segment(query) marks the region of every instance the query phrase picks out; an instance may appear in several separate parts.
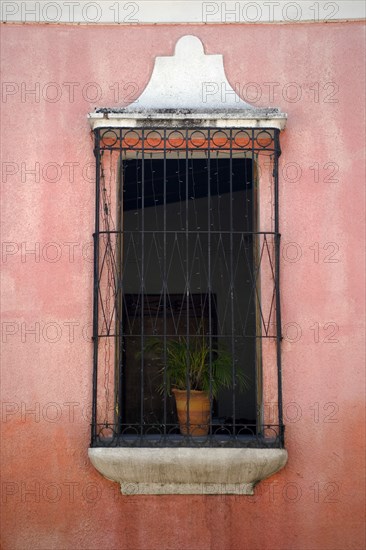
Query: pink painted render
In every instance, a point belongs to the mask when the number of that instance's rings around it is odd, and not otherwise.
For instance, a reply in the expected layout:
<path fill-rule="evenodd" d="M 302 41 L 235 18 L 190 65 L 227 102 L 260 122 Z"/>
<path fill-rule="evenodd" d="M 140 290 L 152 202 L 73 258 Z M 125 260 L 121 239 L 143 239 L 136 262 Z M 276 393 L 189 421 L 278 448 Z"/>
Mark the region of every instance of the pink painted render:
<path fill-rule="evenodd" d="M 158 25 L 128 26 L 2 25 L 1 34 L 3 80 L 2 113 L 2 374 L 2 549 L 7 550 L 39 549 L 207 550 L 361 550 L 365 548 L 364 527 L 364 297 L 364 146 L 365 36 L 362 22 L 329 24 L 243 25 Z M 138 96 L 150 79 L 155 56 L 172 55 L 177 39 L 184 34 L 198 35 L 209 54 L 223 53 L 226 74 L 232 86 L 238 85 L 244 100 L 252 103 L 256 92 L 262 94 L 256 105 L 279 107 L 288 114 L 288 125 L 281 137 L 280 180 L 280 228 L 282 235 L 281 291 L 283 324 L 283 392 L 288 462 L 284 470 L 257 486 L 254 496 L 121 496 L 117 485 L 102 478 L 88 460 L 92 367 L 91 321 L 92 317 L 92 239 L 94 211 L 93 146 L 87 115 L 95 107 L 121 105 Z M 116 81 L 120 89 L 119 102 L 115 99 Z M 29 93 L 39 86 L 39 96 Z"/>

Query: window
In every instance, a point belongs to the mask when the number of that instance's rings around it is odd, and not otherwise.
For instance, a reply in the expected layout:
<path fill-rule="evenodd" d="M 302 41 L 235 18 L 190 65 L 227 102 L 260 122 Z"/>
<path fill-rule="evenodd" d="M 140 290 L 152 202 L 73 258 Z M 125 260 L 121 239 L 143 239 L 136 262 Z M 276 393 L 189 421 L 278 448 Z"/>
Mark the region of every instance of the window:
<path fill-rule="evenodd" d="M 176 447 L 283 447 L 280 352 L 278 185 L 279 129 L 147 126 L 138 128 L 110 127 L 94 129 L 97 170 L 95 250 L 94 265 L 94 354 L 92 447 Z M 209 411 L 199 418 L 195 416 L 194 395 L 201 389 L 206 390 Z M 175 349 L 185 359 L 184 380 L 177 383 L 171 357 Z M 170 390 L 185 385 L 188 392 L 183 398 L 184 419 L 180 418 L 180 408 Z M 205 383 L 193 376 L 195 351 L 205 357 L 197 371 L 206 370 Z"/>

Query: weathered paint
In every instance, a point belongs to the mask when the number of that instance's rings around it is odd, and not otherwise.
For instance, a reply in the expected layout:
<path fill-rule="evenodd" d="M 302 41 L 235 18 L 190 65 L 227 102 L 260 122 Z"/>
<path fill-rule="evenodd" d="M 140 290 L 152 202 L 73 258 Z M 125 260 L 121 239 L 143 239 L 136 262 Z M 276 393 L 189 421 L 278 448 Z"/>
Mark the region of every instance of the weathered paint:
<path fill-rule="evenodd" d="M 362 230 L 364 188 L 363 173 L 363 96 L 365 85 L 363 24 L 357 22 L 309 25 L 197 26 L 90 27 L 18 25 L 2 26 L 1 39 L 3 64 L 2 133 L 3 294 L 2 382 L 3 386 L 2 433 L 3 545 L 4 549 L 85 549 L 118 548 L 132 550 L 172 549 L 325 550 L 364 548 L 362 486 L 364 427 L 364 371 L 362 337 L 364 303 Z M 223 53 L 227 78 L 233 87 L 239 84 L 243 99 L 253 104 L 253 94 L 263 92 L 258 107 L 278 106 L 290 116 L 281 142 L 280 223 L 282 236 L 283 390 L 288 461 L 286 468 L 256 488 L 254 497 L 233 495 L 121 496 L 118 485 L 103 479 L 88 460 L 92 357 L 90 335 L 92 283 L 91 242 L 94 200 L 92 176 L 93 146 L 86 114 L 97 106 L 127 103 L 148 84 L 156 55 L 172 55 L 178 37 L 190 33 L 202 39 L 207 53 Z M 25 87 L 34 89 L 39 82 L 40 98 L 24 94 Z M 97 90 L 87 83 L 98 83 L 103 96 L 90 100 Z M 114 97 L 115 83 L 120 82 L 120 102 Z M 25 172 L 36 168 L 36 176 Z"/>

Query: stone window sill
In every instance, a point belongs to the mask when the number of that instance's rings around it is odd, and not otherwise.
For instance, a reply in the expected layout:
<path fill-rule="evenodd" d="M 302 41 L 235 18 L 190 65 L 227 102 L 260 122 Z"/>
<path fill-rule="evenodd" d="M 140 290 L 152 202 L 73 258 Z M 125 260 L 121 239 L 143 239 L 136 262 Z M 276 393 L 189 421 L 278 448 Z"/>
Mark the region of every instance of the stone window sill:
<path fill-rule="evenodd" d="M 284 467 L 287 461 L 287 451 L 283 449 L 223 448 L 165 448 L 89 448 L 89 458 L 96 469 L 107 479 L 120 483 L 122 494 L 128 495 L 167 494 L 233 494 L 252 495 L 254 491 L 254 486 L 260 481 L 272 475 Z"/>

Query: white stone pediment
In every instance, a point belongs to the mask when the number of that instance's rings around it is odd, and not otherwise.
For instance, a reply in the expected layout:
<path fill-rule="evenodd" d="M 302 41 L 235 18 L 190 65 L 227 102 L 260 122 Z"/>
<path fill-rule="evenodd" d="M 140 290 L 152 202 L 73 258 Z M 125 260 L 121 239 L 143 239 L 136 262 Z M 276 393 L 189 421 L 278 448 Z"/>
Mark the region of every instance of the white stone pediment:
<path fill-rule="evenodd" d="M 135 101 L 126 107 L 100 108 L 89 115 L 92 128 L 111 126 L 118 127 L 132 127 L 145 126 L 153 123 L 157 126 L 170 126 L 179 125 L 184 121 L 194 126 L 272 128 L 284 129 L 286 123 L 287 115 L 274 108 L 257 108 L 244 101 L 231 86 L 225 74 L 222 54 L 206 54 L 201 40 L 195 35 L 185 35 L 176 42 L 174 56 L 162 56 L 156 57 L 151 77 L 145 89 Z"/>
<path fill-rule="evenodd" d="M 127 111 L 137 110 L 174 109 L 189 109 L 203 112 L 207 110 L 216 109 L 235 110 L 252 109 L 253 107 L 241 99 L 236 93 L 228 81 L 225 73 L 222 55 L 205 55 L 203 44 L 197 36 L 187 35 L 180 38 L 176 44 L 174 56 L 156 57 L 153 71 L 149 83 L 136 102 L 127 107 Z"/>

